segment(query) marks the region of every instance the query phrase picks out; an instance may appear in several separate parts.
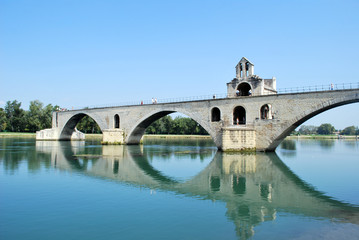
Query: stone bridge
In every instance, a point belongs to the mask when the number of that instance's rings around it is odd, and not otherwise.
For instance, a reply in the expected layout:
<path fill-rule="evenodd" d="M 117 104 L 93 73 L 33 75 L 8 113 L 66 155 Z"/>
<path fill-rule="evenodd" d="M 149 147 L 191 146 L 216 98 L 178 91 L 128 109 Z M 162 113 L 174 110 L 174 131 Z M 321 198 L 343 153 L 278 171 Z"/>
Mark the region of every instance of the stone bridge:
<path fill-rule="evenodd" d="M 225 202 L 227 210 L 226 215 L 234 224 L 238 235 L 246 239 L 254 234 L 254 227 L 265 221 L 274 221 L 277 214 L 284 212 L 299 215 L 344 222 L 355 224 L 359 225 L 359 208 L 332 198 L 315 189 L 292 172 L 279 158 L 275 153 L 266 153 L 248 154 L 216 152 L 214 148 L 207 148 L 208 154 L 204 157 L 211 161 L 205 168 L 189 179 L 181 181 L 158 170 L 153 167 L 149 158 L 155 156 L 159 158 L 173 154 L 182 154 L 173 150 L 167 150 L 166 154 L 160 151 L 154 152 L 143 146 L 104 146 L 92 155 L 85 152 L 84 142 L 78 141 L 69 142 L 45 141 L 36 141 L 36 151 L 51 154 L 51 165 L 61 171 L 74 172 L 101 179 L 109 179 L 141 188 L 145 187 L 153 191 L 165 191 L 201 199 Z"/>
<path fill-rule="evenodd" d="M 133 144 L 139 144 L 146 128 L 152 123 L 162 117 L 175 112 L 182 113 L 193 119 L 207 131 L 219 149 L 225 151 L 255 150 L 260 151 L 274 151 L 281 141 L 287 136 L 298 126 L 310 118 L 322 112 L 342 105 L 359 102 L 359 89 L 318 91 L 289 94 L 277 94 L 276 87 L 276 79 L 263 79 L 253 74 L 254 70 L 253 64 L 243 57 L 236 67 L 237 75 L 231 82 L 227 83 L 227 96 L 223 98 L 216 98 L 205 100 L 150 104 L 86 109 L 56 112 L 53 113 L 52 128 L 37 132 L 37 140 L 69 140 L 76 138 L 84 138 L 83 134 L 75 131 L 76 124 L 86 115 L 92 118 L 99 126 L 103 134 L 103 141 L 108 143 Z"/>

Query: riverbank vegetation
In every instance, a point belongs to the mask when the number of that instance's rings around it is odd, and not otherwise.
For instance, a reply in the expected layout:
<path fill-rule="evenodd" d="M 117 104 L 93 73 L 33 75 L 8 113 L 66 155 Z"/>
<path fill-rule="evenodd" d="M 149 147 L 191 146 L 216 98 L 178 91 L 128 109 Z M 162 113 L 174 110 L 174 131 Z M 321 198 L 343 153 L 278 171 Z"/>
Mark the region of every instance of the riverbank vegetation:
<path fill-rule="evenodd" d="M 36 100 L 30 102 L 29 110 L 26 111 L 21 108 L 21 102 L 15 101 L 8 101 L 6 104 L 4 109 L 0 107 L 0 132 L 35 132 L 39 130 L 47 128 L 51 128 L 52 118 L 52 112 L 56 110 L 59 107 L 49 104 L 45 106 L 40 101 Z"/>
<path fill-rule="evenodd" d="M 328 123 L 324 123 L 319 126 L 306 125 L 302 125 L 299 129 L 298 131 L 293 131 L 291 135 L 297 135 L 318 136 L 328 136 L 333 135 L 331 136 L 346 135 L 359 135 L 359 130 L 357 126 L 351 126 L 347 127 L 342 130 L 336 130 L 332 125 Z"/>

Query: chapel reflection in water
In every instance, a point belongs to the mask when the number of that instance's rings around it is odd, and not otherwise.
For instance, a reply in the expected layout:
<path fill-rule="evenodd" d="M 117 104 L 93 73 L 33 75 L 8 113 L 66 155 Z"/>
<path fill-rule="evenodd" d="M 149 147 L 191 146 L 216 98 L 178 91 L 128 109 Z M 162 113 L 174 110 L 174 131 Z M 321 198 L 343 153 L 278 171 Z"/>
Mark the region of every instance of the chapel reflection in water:
<path fill-rule="evenodd" d="M 163 191 L 169 191 L 206 200 L 219 201 L 226 203 L 227 210 L 226 215 L 235 225 L 237 235 L 242 239 L 247 239 L 255 235 L 255 227 L 265 221 L 274 221 L 278 212 L 284 212 L 325 219 L 330 219 L 359 224 L 359 211 L 358 207 L 335 200 L 318 191 L 300 179 L 281 161 L 275 153 L 267 154 L 263 153 L 251 154 L 226 153 L 217 152 L 211 162 L 199 173 L 189 180 L 181 182 L 170 176 L 166 175 L 152 166 L 149 158 L 171 154 L 181 154 L 176 149 L 163 151 L 152 151 L 151 147 L 135 146 L 103 146 L 89 151 L 79 142 L 36 142 L 37 151 L 51 154 L 51 165 L 56 168 L 67 171 L 76 171 L 86 175 L 125 182 L 135 186 L 146 187 Z M 202 149 L 197 154 L 198 159 L 202 151 L 208 157 L 212 156 L 210 148 L 207 152 Z M 195 154 L 196 150 L 192 150 L 187 154 Z"/>

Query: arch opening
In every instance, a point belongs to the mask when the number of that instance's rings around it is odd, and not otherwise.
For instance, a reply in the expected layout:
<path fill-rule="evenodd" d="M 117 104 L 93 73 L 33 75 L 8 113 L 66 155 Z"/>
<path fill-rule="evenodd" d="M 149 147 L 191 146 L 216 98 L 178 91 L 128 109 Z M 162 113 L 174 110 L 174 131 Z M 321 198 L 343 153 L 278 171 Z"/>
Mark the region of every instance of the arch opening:
<path fill-rule="evenodd" d="M 359 102 L 357 99 L 352 99 L 354 100 L 351 100 L 340 102 L 330 105 L 326 107 L 320 108 L 317 110 L 312 112 L 312 113 L 305 115 L 300 118 L 296 119 L 296 121 L 287 126 L 275 139 L 268 147 L 265 151 L 274 151 L 278 145 L 282 142 L 285 137 L 291 134 L 293 130 L 294 130 L 298 127 L 303 123 L 317 115 L 324 112 L 337 107 L 345 105 Z"/>
<path fill-rule="evenodd" d="M 243 75 L 243 67 L 241 62 L 240 64 L 240 76 L 242 79 Z"/>
<path fill-rule="evenodd" d="M 183 135 L 210 135 L 210 132 L 206 128 L 201 125 L 201 122 L 196 119 L 186 115 L 180 112 L 174 111 L 161 111 L 148 116 L 143 119 L 130 131 L 126 140 L 126 144 L 138 144 L 144 134 L 160 134 Z M 173 113 L 177 113 L 174 115 L 166 116 Z"/>
<path fill-rule="evenodd" d="M 241 106 L 238 106 L 234 109 L 233 114 L 233 124 L 236 125 L 242 125 L 246 124 L 246 113 L 245 109 Z"/>
<path fill-rule="evenodd" d="M 208 135 L 208 133 L 201 125 L 191 118 L 187 116 L 179 115 L 171 114 L 173 115 L 167 115 L 160 118 L 152 122 L 146 129 L 145 134 L 163 134 L 184 135 Z"/>
<path fill-rule="evenodd" d="M 245 65 L 246 67 L 246 75 L 248 78 L 249 74 L 249 64 L 247 61 Z"/>
<path fill-rule="evenodd" d="M 117 113 L 114 117 L 114 128 L 118 128 L 116 129 L 120 128 L 120 118 L 118 114 Z"/>
<path fill-rule="evenodd" d="M 271 108 L 272 107 L 268 104 L 266 104 L 262 106 L 260 110 L 260 117 L 262 120 L 271 119 L 272 119 Z"/>
<path fill-rule="evenodd" d="M 252 94 L 252 90 L 250 84 L 249 84 L 245 82 L 240 84 L 239 84 L 237 88 L 236 95 L 239 96 L 251 96 Z"/>
<path fill-rule="evenodd" d="M 69 119 L 63 128 L 61 133 L 60 135 L 60 139 L 71 139 L 72 133 L 76 131 L 77 130 L 83 133 L 89 133 L 93 134 L 98 133 L 98 134 L 102 133 L 102 130 L 94 119 L 88 115 L 83 113 L 81 113 L 73 116 Z"/>
<path fill-rule="evenodd" d="M 221 113 L 219 109 L 220 108 L 215 107 L 213 109 L 212 107 L 211 116 L 211 121 L 213 122 L 217 122 L 221 120 Z"/>
<path fill-rule="evenodd" d="M 84 133 L 98 134 L 102 133 L 102 132 L 99 126 L 94 119 L 87 115 L 86 115 L 81 119 L 80 119 L 78 123 L 76 125 L 76 129 Z"/>

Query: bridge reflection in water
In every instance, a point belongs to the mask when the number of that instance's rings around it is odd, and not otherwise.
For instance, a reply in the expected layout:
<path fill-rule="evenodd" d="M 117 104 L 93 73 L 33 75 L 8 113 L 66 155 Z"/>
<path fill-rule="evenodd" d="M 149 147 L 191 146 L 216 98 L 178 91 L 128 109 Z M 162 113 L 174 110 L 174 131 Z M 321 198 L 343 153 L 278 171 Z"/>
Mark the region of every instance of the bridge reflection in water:
<path fill-rule="evenodd" d="M 215 150 L 209 148 L 208 156 L 214 155 L 213 160 L 200 172 L 189 180 L 183 181 L 165 175 L 150 164 L 149 159 L 154 155 L 164 155 L 161 151 L 156 152 L 147 150 L 142 146 L 99 146 L 101 148 L 100 154 L 84 147 L 84 141 L 60 142 L 36 141 L 36 151 L 51 154 L 51 163 L 54 168 L 66 171 L 73 171 L 90 176 L 123 182 L 135 186 L 172 192 L 186 196 L 225 202 L 227 210 L 226 216 L 235 224 L 237 235 L 245 239 L 254 235 L 254 227 L 265 221 L 274 221 L 278 212 L 285 212 L 305 216 L 351 223 L 359 225 L 359 207 L 335 200 L 316 190 L 293 173 L 279 158 L 275 153 L 264 154 L 266 153 L 247 154 L 218 152 L 213 154 Z"/>

